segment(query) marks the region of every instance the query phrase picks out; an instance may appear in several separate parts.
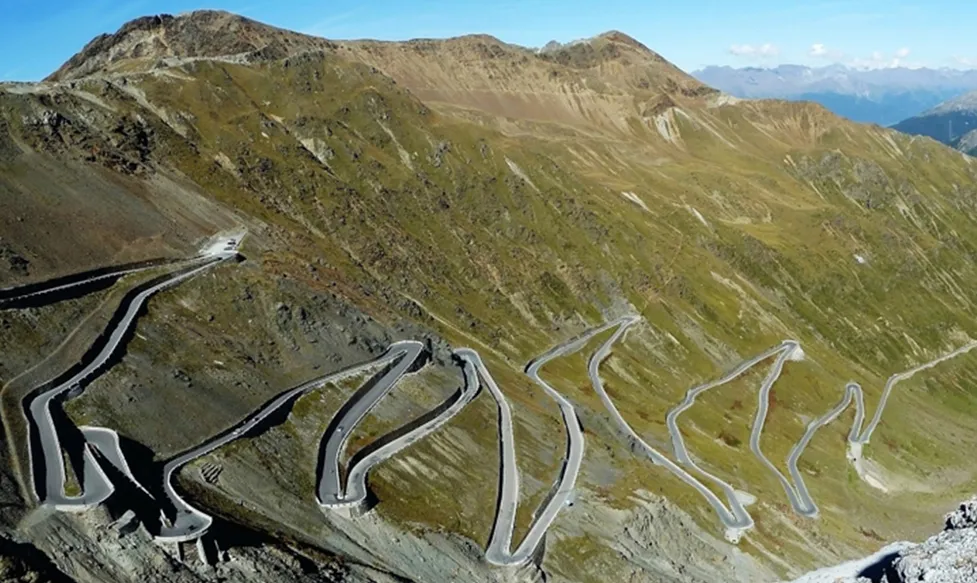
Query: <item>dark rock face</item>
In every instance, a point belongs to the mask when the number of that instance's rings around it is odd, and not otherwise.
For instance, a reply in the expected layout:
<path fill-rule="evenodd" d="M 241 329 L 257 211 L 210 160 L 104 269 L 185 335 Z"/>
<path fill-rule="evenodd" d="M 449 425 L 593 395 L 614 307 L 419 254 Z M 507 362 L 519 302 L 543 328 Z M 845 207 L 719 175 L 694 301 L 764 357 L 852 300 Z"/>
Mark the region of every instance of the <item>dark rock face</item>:
<path fill-rule="evenodd" d="M 977 497 L 961 504 L 956 511 L 949 513 L 946 517 L 945 530 L 955 530 L 969 528 L 977 528 Z"/>
<path fill-rule="evenodd" d="M 48 557 L 32 545 L 25 543 L 20 543 L 0 536 L 0 580 L 11 583 L 72 583 L 71 579 L 57 568 Z"/>

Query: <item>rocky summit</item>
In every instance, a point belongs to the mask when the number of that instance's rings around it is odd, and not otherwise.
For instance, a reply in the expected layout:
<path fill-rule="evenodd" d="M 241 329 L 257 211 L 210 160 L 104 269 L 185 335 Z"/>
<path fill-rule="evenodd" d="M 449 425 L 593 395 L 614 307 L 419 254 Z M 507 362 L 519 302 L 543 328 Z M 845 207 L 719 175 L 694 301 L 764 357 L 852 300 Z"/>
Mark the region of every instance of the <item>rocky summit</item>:
<path fill-rule="evenodd" d="M 0 449 L 0 574 L 4 580 L 62 582 L 565 581 L 774 582 L 862 557 L 896 541 L 923 541 L 977 481 L 971 453 L 977 445 L 977 305 L 971 291 L 977 278 L 977 160 L 935 141 L 847 121 L 812 103 L 737 99 L 697 81 L 637 40 L 618 30 L 536 51 L 483 35 L 398 42 L 329 40 L 287 31 L 221 11 L 143 17 L 96 38 L 41 83 L 0 83 L 0 410 L 5 446 Z M 935 540 L 901 549 L 888 571 L 904 577 L 968 577 L 969 509 Z"/>

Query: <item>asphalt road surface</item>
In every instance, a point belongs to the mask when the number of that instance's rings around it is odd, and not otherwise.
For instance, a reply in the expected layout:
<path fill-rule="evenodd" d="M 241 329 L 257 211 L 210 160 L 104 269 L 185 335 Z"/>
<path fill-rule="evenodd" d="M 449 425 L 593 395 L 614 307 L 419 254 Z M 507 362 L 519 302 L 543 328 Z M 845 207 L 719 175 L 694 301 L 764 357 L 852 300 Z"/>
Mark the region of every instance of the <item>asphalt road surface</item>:
<path fill-rule="evenodd" d="M 474 365 L 470 362 L 462 360 L 464 380 L 463 386 L 430 414 L 421 417 L 404 427 L 388 434 L 366 448 L 371 449 L 367 455 L 360 457 L 348 468 L 345 491 L 341 498 L 337 497 L 338 503 L 344 505 L 358 505 L 366 501 L 368 493 L 366 479 L 372 468 L 414 444 L 439 429 L 467 406 L 480 390 L 480 384 Z M 320 505 L 327 508 L 333 507 L 333 502 L 325 502 L 320 499 Z M 379 447 L 373 447 L 379 442 Z"/>
<path fill-rule="evenodd" d="M 33 399 L 29 406 L 29 420 L 36 427 L 40 452 L 30 451 L 31 456 L 42 455 L 45 468 L 45 483 L 43 491 L 35 486 L 36 493 L 41 503 L 61 509 L 76 507 L 86 508 L 107 498 L 112 492 L 112 486 L 87 450 L 84 455 L 83 486 L 84 493 L 79 496 L 70 496 L 65 493 L 64 487 L 66 476 L 60 441 L 50 409 L 52 401 L 73 390 L 81 390 L 110 359 L 120 347 L 130 328 L 134 326 L 142 306 L 152 295 L 193 277 L 235 254 L 205 259 L 200 266 L 173 276 L 139 293 L 127 309 L 116 327 L 111 332 L 107 343 L 90 362 L 70 378 Z"/>
<path fill-rule="evenodd" d="M 383 366 L 403 356 L 407 350 L 398 343 L 394 343 L 380 358 L 317 378 L 280 394 L 260 409 L 236 425 L 201 445 L 167 462 L 163 469 L 163 489 L 169 503 L 176 511 L 175 517 L 163 526 L 156 540 L 180 542 L 193 539 L 202 535 L 212 523 L 212 518 L 186 502 L 172 485 L 172 477 L 184 465 L 215 450 L 224 445 L 242 437 L 282 407 L 299 396 L 327 384 L 355 376 L 377 366 Z"/>
<path fill-rule="evenodd" d="M 37 432 L 39 451 L 35 451 L 33 443 L 29 443 L 32 475 L 34 470 L 34 456 L 41 455 L 44 466 L 44 489 L 39 488 L 38 477 L 32 476 L 36 494 L 40 503 L 62 510 L 83 510 L 104 501 L 115 489 L 89 448 L 107 444 L 105 436 L 98 432 L 91 433 L 95 442 L 84 449 L 82 457 L 82 493 L 78 496 L 65 494 L 66 475 L 60 440 L 50 409 L 52 401 L 60 398 L 71 391 L 80 391 L 104 366 L 120 348 L 129 331 L 135 325 L 141 308 L 149 298 L 160 291 L 172 287 L 197 275 L 221 262 L 236 256 L 237 246 L 226 240 L 222 245 L 218 241 L 194 262 L 195 267 L 173 274 L 157 284 L 138 293 L 125 310 L 114 329 L 110 331 L 106 344 L 82 369 L 65 381 L 39 395 L 30 402 L 28 420 Z M 109 459 L 114 458 L 114 446 L 109 446 L 102 452 Z"/>
<path fill-rule="evenodd" d="M 628 329 L 641 320 L 636 315 L 626 319 L 609 339 L 591 357 L 588 368 L 593 387 L 619 427 L 628 435 L 634 448 L 643 452 L 652 462 L 665 468 L 704 497 L 720 518 L 726 529 L 726 538 L 731 542 L 737 542 L 745 531 L 753 527 L 753 520 L 744 510 L 740 513 L 731 510 L 705 485 L 644 440 L 623 417 L 604 388 L 599 375 L 599 367 L 602 361 L 608 357 L 613 345 L 626 333 Z M 733 491 L 727 498 L 732 498 L 734 510 L 742 508 Z"/>
<path fill-rule="evenodd" d="M 414 364 L 424 351 L 424 344 L 416 341 L 403 341 L 394 344 L 387 350 L 393 354 L 396 361 L 381 377 L 366 390 L 344 405 L 330 424 L 321 449 L 321 475 L 318 482 L 317 499 L 320 505 L 351 504 L 343 492 L 340 473 L 340 457 L 353 430 Z"/>

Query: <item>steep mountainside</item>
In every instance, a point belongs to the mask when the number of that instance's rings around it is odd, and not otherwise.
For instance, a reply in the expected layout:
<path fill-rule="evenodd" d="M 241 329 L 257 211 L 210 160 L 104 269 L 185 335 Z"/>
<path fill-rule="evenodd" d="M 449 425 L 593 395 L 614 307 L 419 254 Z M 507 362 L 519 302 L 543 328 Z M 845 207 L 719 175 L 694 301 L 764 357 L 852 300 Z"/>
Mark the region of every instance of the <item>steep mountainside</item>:
<path fill-rule="evenodd" d="M 363 41 L 338 43 L 336 51 L 340 54 L 377 67 L 394 78 L 426 103 L 450 105 L 506 118 L 523 119 L 613 130 L 630 135 L 633 129 L 628 125 L 638 116 L 648 116 L 670 107 L 673 96 L 693 98 L 717 93 L 696 81 L 633 39 L 619 32 L 610 32 L 589 40 L 540 54 L 484 36 L 472 36 L 446 40 L 422 40 L 399 43 Z"/>
<path fill-rule="evenodd" d="M 882 541 L 918 538 L 977 480 L 969 453 L 977 443 L 975 321 L 977 161 L 932 142 L 840 119 L 814 103 L 735 100 L 688 76 L 636 41 L 616 31 L 538 53 L 483 36 L 400 42 L 314 40 L 222 12 L 142 19 L 94 41 L 44 83 L 0 85 L 0 281 L 4 288 L 131 261 L 186 258 L 219 231 L 241 244 L 242 262 L 224 262 L 149 299 L 119 355 L 79 390 L 69 386 L 58 422 L 78 432 L 93 426 L 117 430 L 134 480 L 146 486 L 82 514 L 34 510 L 38 444 L 24 406 L 79 360 L 135 293 L 163 276 L 165 260 L 63 300 L 0 308 L 0 377 L 4 422 L 3 534 L 17 545 L 34 545 L 54 563 L 49 569 L 83 581 L 320 580 L 498 581 L 540 578 L 555 581 L 772 581 L 877 549 Z M 151 543 L 156 513 L 130 501 L 163 497 L 161 463 L 226 433 L 291 386 L 380 357 L 394 340 L 421 340 L 432 360 L 403 378 L 355 428 L 330 422 L 382 382 L 355 375 L 289 401 L 287 413 L 186 465 L 173 482 L 186 499 L 215 519 L 200 552 L 233 558 L 208 569 L 190 560 L 194 544 Z M 444 413 L 466 383 L 463 346 L 481 355 L 481 392 L 442 426 L 372 470 L 370 510 L 361 516 L 325 509 L 315 499 L 325 433 L 347 435 L 349 464 L 368 458 L 409 428 Z M 485 559 L 512 482 L 499 475 L 514 463 L 518 471 L 512 547 L 531 535 L 548 501 L 565 499 L 532 559 L 510 567 Z M 849 443 L 851 424 L 878 411 L 880 422 L 870 443 Z M 851 380 L 862 384 L 865 410 L 835 409 Z M 783 475 L 808 491 L 817 508 L 792 506 Z M 675 410 L 690 389 L 721 377 L 691 405 Z M 731 527 L 712 499 L 749 515 Z M 546 352 L 612 321 L 580 342 L 576 353 Z M 65 496 L 91 486 L 66 469 Z M 533 381 L 527 362 L 554 355 Z M 580 466 L 569 492 L 558 480 Z M 581 427 L 582 457 L 568 454 Z M 886 378 L 928 364 L 885 388 Z"/>
<path fill-rule="evenodd" d="M 906 119 L 893 126 L 894 129 L 913 135 L 922 135 L 930 137 L 966 153 L 977 154 L 977 91 L 975 91 L 945 102 L 917 116 Z"/>

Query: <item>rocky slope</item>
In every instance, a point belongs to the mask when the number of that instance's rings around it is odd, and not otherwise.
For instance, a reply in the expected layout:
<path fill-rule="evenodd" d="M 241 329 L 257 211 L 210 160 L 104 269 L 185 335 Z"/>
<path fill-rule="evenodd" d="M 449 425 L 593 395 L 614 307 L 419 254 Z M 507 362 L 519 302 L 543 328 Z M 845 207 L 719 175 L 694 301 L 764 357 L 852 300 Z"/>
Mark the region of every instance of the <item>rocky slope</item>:
<path fill-rule="evenodd" d="M 650 116 L 669 107 L 673 98 L 712 96 L 717 92 L 695 80 L 640 43 L 620 32 L 612 31 L 590 39 L 540 53 L 504 43 L 491 37 L 477 35 L 445 40 L 421 40 L 404 43 L 360 41 L 338 43 L 337 51 L 381 69 L 427 103 L 445 104 L 504 117 L 616 130 L 629 133 L 628 120 L 638 116 Z"/>
<path fill-rule="evenodd" d="M 977 579 L 977 499 L 971 499 L 946 517 L 946 523 L 944 531 L 920 544 L 903 551 L 891 563 L 889 579 L 894 583 L 901 583 L 915 581 L 939 581 L 947 583 L 962 583 Z"/>
<path fill-rule="evenodd" d="M 62 81 L 81 78 L 89 74 L 122 71 L 155 66 L 168 59 L 205 58 L 281 58 L 332 46 L 327 40 L 276 28 L 228 13 L 213 11 L 198 11 L 187 17 L 176 17 L 166 14 L 141 18 L 129 22 L 113 34 L 104 34 L 95 38 L 60 68 L 48 77 L 47 81 Z"/>
<path fill-rule="evenodd" d="M 74 421 L 119 429 L 138 471 L 152 477 L 155 463 L 207 440 L 290 386 L 377 354 L 393 339 L 422 338 L 437 348 L 435 362 L 379 406 L 352 447 L 410 419 L 459 385 L 447 348 L 470 345 L 480 351 L 512 404 L 522 493 L 515 536 L 520 539 L 562 465 L 566 436 L 554 402 L 521 373 L 525 362 L 590 327 L 630 312 L 644 318 L 600 368 L 608 393 L 642 438 L 669 451 L 665 415 L 688 389 L 791 337 L 809 357 L 784 368 L 763 434 L 763 449 L 779 464 L 810 422 L 838 402 L 846 380 L 861 380 L 872 408 L 886 378 L 977 338 L 972 297 L 977 245 L 977 163 L 938 144 L 844 121 L 813 104 L 735 100 L 695 81 L 634 40 L 616 31 L 539 53 L 481 36 L 393 43 L 312 39 L 222 12 L 138 20 L 89 45 L 44 83 L 0 85 L 0 286 L 140 259 L 184 256 L 213 232 L 245 226 L 244 263 L 223 266 L 152 299 L 120 361 L 64 408 Z M 97 294 L 46 307 L 0 311 L 4 433 L 1 517 L 9 539 L 41 549 L 65 575 L 85 580 L 137 579 L 147 573 L 173 581 L 222 578 L 235 565 L 275 564 L 278 577 L 471 580 L 544 575 L 553 581 L 769 581 L 868 552 L 884 541 L 920 537 L 931 515 L 976 479 L 967 452 L 975 444 L 974 362 L 963 357 L 901 384 L 867 453 L 872 480 L 861 480 L 844 457 L 851 412 L 817 433 L 799 465 L 822 511 L 816 520 L 793 515 L 777 480 L 746 448 L 762 370 L 701 398 L 681 427 L 695 458 L 754 498 L 755 527 L 737 547 L 724 541 L 716 516 L 698 495 L 624 439 L 588 381 L 586 360 L 598 343 L 547 366 L 542 375 L 576 405 L 588 441 L 573 503 L 550 529 L 537 571 L 510 573 L 482 561 L 498 494 L 497 407 L 485 392 L 440 431 L 377 469 L 369 484 L 380 502 L 365 518 L 323 517 L 312 496 L 316 448 L 326 423 L 355 387 L 339 384 L 301 398 L 280 425 L 214 452 L 181 473 L 179 487 L 235 531 L 262 535 L 235 546 L 246 557 L 209 571 L 183 568 L 174 549 L 146 548 L 142 530 L 123 546 L 108 533 L 124 511 L 73 518 L 32 510 L 26 437 L 21 399 L 76 360 L 138 276 Z"/>

